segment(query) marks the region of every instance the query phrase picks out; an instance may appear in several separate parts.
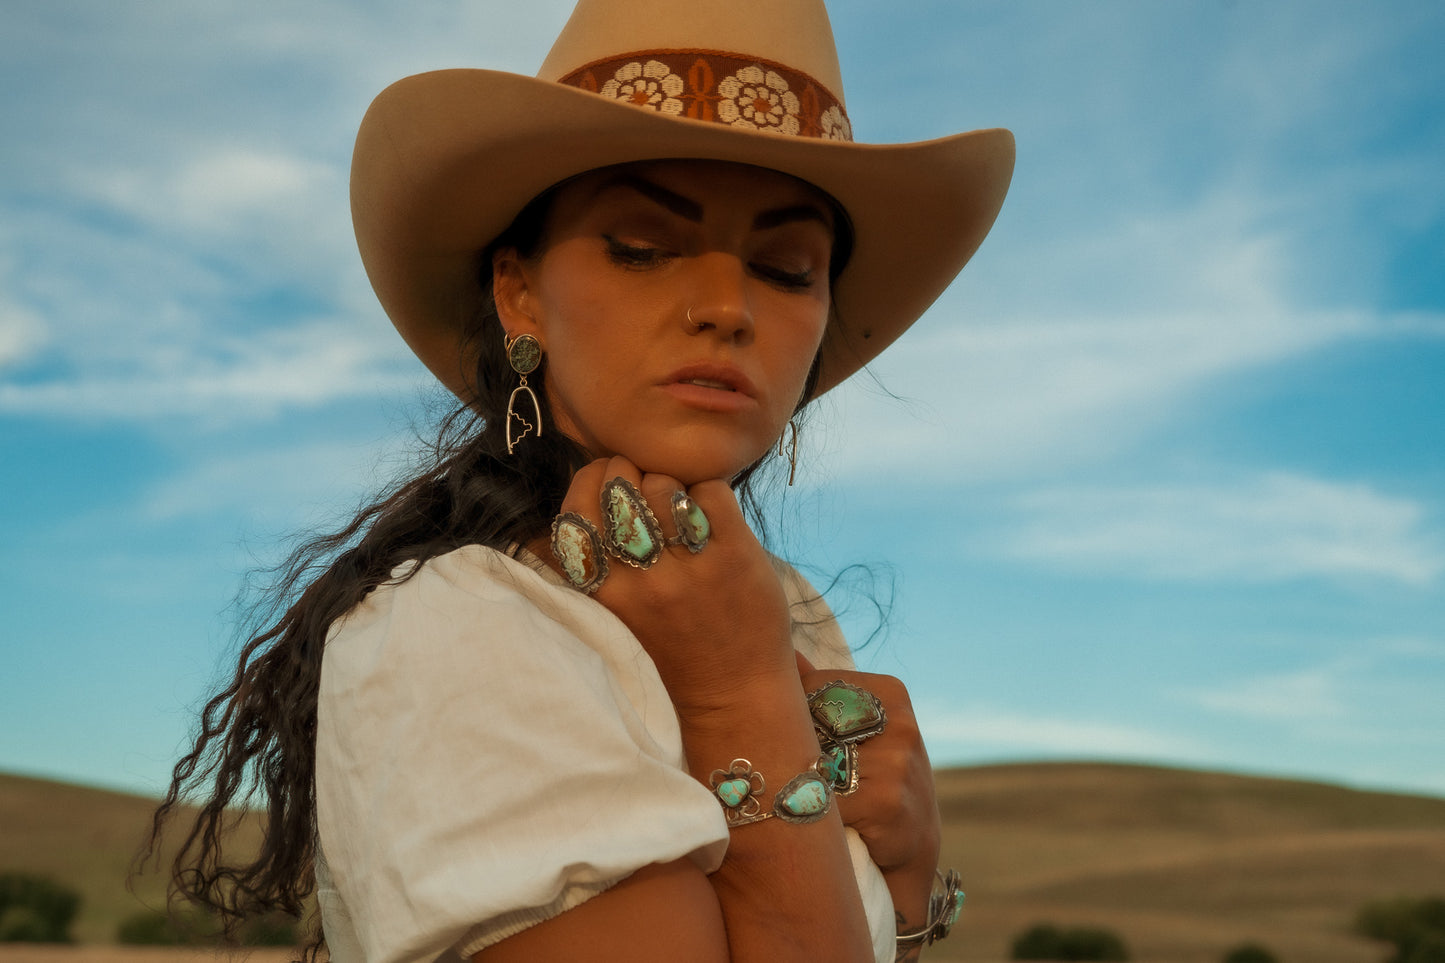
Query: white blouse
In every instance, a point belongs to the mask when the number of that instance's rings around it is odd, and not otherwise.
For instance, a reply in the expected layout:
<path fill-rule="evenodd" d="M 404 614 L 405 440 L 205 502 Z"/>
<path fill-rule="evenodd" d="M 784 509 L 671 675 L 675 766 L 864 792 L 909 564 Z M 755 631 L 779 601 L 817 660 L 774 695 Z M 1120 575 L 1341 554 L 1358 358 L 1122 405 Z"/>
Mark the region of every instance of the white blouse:
<path fill-rule="evenodd" d="M 716 797 L 687 772 L 676 714 L 650 658 L 625 625 L 597 601 L 576 591 L 534 556 L 519 560 L 485 547 L 468 546 L 429 561 L 409 580 L 382 585 L 333 626 L 324 653 L 319 695 L 316 758 L 318 896 L 327 942 L 336 963 L 394 963 L 461 959 L 578 904 L 648 864 L 688 857 L 707 873 L 719 868 L 729 832 Z M 853 667 L 838 625 L 816 592 L 790 567 L 781 571 L 794 606 L 794 644 L 818 669 Z M 887 887 L 857 833 L 846 831 L 879 962 L 893 959 L 895 919 Z"/>

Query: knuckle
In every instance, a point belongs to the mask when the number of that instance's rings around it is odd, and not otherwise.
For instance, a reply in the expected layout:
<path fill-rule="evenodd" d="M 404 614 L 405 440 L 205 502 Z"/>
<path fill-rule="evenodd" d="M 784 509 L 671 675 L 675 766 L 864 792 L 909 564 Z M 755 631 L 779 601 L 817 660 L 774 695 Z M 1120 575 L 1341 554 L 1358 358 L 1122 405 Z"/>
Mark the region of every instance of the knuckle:
<path fill-rule="evenodd" d="M 669 502 L 674 492 L 680 490 L 682 486 L 672 476 L 656 473 L 652 473 L 642 476 L 640 489 L 649 502 L 654 504 L 654 511 L 656 504 Z"/>
<path fill-rule="evenodd" d="M 895 736 L 900 741 L 911 745 L 921 742 L 921 732 L 916 718 L 908 707 L 899 707 L 900 711 L 895 712 L 893 706 L 889 706 L 885 709 L 888 713 L 887 733 Z"/>

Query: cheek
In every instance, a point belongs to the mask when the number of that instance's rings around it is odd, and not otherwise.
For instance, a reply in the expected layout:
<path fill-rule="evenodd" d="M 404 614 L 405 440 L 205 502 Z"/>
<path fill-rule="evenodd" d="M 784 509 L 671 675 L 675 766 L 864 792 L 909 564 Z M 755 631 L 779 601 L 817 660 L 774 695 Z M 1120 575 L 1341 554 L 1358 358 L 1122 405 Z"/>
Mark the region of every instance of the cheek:
<path fill-rule="evenodd" d="M 823 306 L 799 319 L 799 323 L 789 331 L 784 349 L 775 354 L 780 360 L 777 373 L 801 392 L 821 348 L 827 327 L 827 307 Z"/>
<path fill-rule="evenodd" d="M 573 301 L 554 309 L 543 328 L 549 348 L 546 384 L 553 403 L 579 417 L 594 417 L 608 411 L 611 398 L 625 379 L 639 348 L 629 340 L 632 334 L 627 325 L 617 324 L 616 307 L 593 299 Z"/>

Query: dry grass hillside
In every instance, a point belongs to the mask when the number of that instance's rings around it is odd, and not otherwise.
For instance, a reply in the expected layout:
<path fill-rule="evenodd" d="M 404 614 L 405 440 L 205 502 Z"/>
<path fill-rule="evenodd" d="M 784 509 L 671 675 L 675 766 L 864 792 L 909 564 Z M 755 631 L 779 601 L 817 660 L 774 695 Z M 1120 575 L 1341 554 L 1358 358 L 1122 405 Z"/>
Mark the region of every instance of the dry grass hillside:
<path fill-rule="evenodd" d="M 962 869 L 970 900 L 960 927 L 932 958 L 991 962 L 1006 959 L 1011 937 L 1037 920 L 1110 926 L 1126 938 L 1135 959 L 1168 963 L 1217 963 L 1229 948 L 1245 941 L 1263 942 L 1286 963 L 1377 963 L 1387 957 L 1387 948 L 1352 936 L 1348 926 L 1364 902 L 1402 895 L 1445 894 L 1445 799 L 1366 792 L 1304 782 L 1133 766 L 1057 764 L 984 767 L 939 772 L 940 804 L 944 814 L 946 859 Z"/>
<path fill-rule="evenodd" d="M 1286 963 L 1379 963 L 1388 949 L 1351 936 L 1348 926 L 1357 908 L 1367 901 L 1401 895 L 1445 894 L 1445 799 L 1355 791 L 1328 785 L 1149 767 L 1083 764 L 1041 764 L 942 770 L 937 776 L 945 826 L 945 863 L 961 869 L 970 900 L 957 930 L 925 958 L 996 963 L 1007 959 L 1011 937 L 1035 921 L 1108 926 L 1124 936 L 1136 960 L 1157 963 L 1218 963 L 1227 948 L 1248 940 L 1264 942 Z M 106 948 L 118 921 L 139 906 L 123 884 L 129 861 L 145 831 L 153 802 L 144 798 L 18 777 L 0 776 L 0 872 L 20 869 L 48 874 L 81 890 L 85 900 L 73 935 L 88 945 L 79 949 L 0 948 L 0 963 L 177 963 L 206 955 Z M 136 887 L 141 898 L 157 906 L 161 887 L 152 876 Z M 250 957 L 256 963 L 280 959 L 269 951 Z"/>
<path fill-rule="evenodd" d="M 78 890 L 83 895 L 79 914 L 71 933 L 79 943 L 112 943 L 120 920 L 146 907 L 163 907 L 165 882 L 153 868 L 135 878 L 134 892 L 128 891 L 126 881 L 134 857 L 148 833 L 156 799 L 18 776 L 0 775 L 0 872 L 23 871 L 47 875 Z"/>

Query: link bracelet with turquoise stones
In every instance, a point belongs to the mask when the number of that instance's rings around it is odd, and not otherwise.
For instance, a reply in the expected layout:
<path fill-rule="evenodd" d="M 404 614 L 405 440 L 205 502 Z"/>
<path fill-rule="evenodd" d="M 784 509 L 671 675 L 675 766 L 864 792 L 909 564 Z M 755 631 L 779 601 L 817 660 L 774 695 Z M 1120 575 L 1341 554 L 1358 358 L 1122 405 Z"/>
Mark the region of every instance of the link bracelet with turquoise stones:
<path fill-rule="evenodd" d="M 763 776 L 753 768 L 749 759 L 735 758 L 727 770 L 713 770 L 708 784 L 723 807 L 726 821 L 730 829 L 776 817 L 786 822 L 798 824 L 812 823 L 824 818 L 832 807 L 833 792 L 829 778 L 822 773 L 822 757 L 806 770 L 794 777 L 776 793 L 770 810 L 763 811 L 759 797 L 767 786 Z"/>

